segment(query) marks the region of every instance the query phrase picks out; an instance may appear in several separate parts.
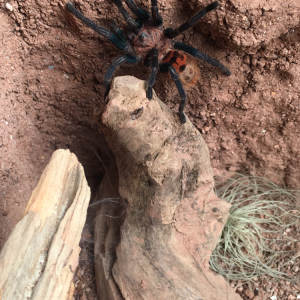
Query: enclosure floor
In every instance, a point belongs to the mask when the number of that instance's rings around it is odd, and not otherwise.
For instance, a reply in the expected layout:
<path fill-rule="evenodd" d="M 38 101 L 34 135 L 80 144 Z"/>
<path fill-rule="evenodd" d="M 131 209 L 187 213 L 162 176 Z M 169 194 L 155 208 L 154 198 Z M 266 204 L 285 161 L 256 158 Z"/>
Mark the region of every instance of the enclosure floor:
<path fill-rule="evenodd" d="M 113 58 L 121 54 L 113 45 L 73 18 L 65 11 L 63 2 L 42 0 L 34 1 L 29 0 L 21 1 L 12 0 L 13 13 L 6 9 L 4 3 L 0 9 L 0 210 L 0 250 L 22 213 L 34 187 L 54 150 L 60 148 L 68 148 L 77 155 L 84 167 L 89 183 L 92 187 L 104 173 L 101 164 L 93 151 L 105 146 L 104 138 L 93 118 L 94 109 L 103 103 L 104 88 L 103 83 L 104 74 Z M 217 24 L 215 12 L 201 20 L 200 24 L 176 39 L 194 47 L 223 63 L 233 74 L 227 78 L 217 69 L 199 60 L 201 75 L 199 82 L 186 93 L 188 101 L 185 112 L 202 134 L 209 148 L 212 164 L 215 174 L 231 171 L 249 171 L 268 177 L 278 183 L 282 179 L 290 187 L 300 186 L 300 126 L 299 122 L 300 106 L 299 96 L 300 68 L 300 31 L 298 27 L 292 28 L 284 16 L 276 22 L 255 29 L 264 32 L 264 42 L 260 48 L 242 47 L 232 35 L 228 38 L 224 32 L 232 30 L 228 24 Z M 190 1 L 165 0 L 159 1 L 165 27 L 176 27 L 195 12 L 191 6 L 199 9 L 210 1 Z M 124 23 L 116 8 L 108 1 L 79 1 L 82 12 L 102 26 L 108 28 L 111 20 L 115 19 L 123 29 Z M 180 102 L 176 86 L 160 73 L 154 87 L 157 94 L 170 108 L 177 110 Z M 147 80 L 150 72 L 144 65 L 138 67 L 124 66 L 116 72 L 115 76 L 130 75 Z M 236 18 L 234 30 L 242 32 L 238 38 L 247 40 L 243 32 L 245 20 Z M 224 14 L 237 12 L 231 4 L 237 1 L 229 1 Z M 287 28 L 285 33 L 274 37 L 279 28 Z M 251 12 L 254 19 L 261 14 L 261 9 Z M 282 299 L 297 299 L 284 292 Z M 149 1 L 136 1 L 146 8 Z M 290 5 L 296 5 L 298 0 L 291 1 Z M 254 5 L 258 1 L 250 1 Z"/>

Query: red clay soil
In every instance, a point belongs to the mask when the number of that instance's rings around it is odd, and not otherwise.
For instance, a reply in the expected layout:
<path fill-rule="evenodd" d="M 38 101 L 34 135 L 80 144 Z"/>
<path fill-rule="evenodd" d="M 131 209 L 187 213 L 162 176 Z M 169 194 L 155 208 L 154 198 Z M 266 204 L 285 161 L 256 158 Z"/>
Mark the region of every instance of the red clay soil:
<path fill-rule="evenodd" d="M 112 44 L 71 16 L 64 8 L 67 1 L 25 0 L 8 0 L 13 10 L 6 8 L 7 1 L 0 1 L 0 207 L 0 249 L 18 220 L 41 173 L 55 148 L 68 148 L 77 155 L 84 168 L 91 187 L 103 174 L 103 169 L 94 151 L 107 148 L 103 135 L 93 119 L 93 112 L 103 101 L 104 88 L 103 83 L 104 74 L 113 58 L 121 54 Z M 201 132 L 209 148 L 215 174 L 231 171 L 253 171 L 278 182 L 280 175 L 289 187 L 300 187 L 300 143 L 299 139 L 300 89 L 300 31 L 298 27 L 300 19 L 300 0 L 220 0 L 219 8 L 202 19 L 199 24 L 176 39 L 182 41 L 219 60 L 232 71 L 232 75 L 227 77 L 214 67 L 200 61 L 201 77 L 198 83 L 187 92 L 188 103 L 185 112 Z M 163 0 L 158 3 L 166 27 L 176 27 L 212 1 L 209 0 Z M 111 20 L 116 20 L 123 29 L 125 24 L 115 6 L 107 0 L 87 1 L 75 0 L 76 7 L 101 26 L 108 28 Z M 177 110 L 180 101 L 176 87 L 162 73 L 158 78 L 154 87 L 159 97 L 172 109 Z M 130 75 L 147 80 L 150 71 L 142 64 L 137 67 L 126 66 L 119 69 L 115 76 Z M 148 8 L 150 1 L 135 0 L 144 8 Z"/>

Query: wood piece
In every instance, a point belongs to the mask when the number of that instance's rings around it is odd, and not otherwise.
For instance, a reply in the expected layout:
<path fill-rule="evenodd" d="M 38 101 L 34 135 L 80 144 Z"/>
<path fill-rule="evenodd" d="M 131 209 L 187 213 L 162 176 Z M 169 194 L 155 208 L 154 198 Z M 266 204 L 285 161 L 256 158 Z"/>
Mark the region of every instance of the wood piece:
<path fill-rule="evenodd" d="M 115 156 L 118 173 L 109 179 L 114 181 L 118 176 L 118 188 L 120 195 L 120 203 L 127 203 L 126 216 L 120 232 L 121 240 L 116 249 L 115 261 L 110 263 L 112 270 L 105 271 L 105 263 L 113 251 L 102 250 L 102 265 L 99 272 L 119 289 L 120 294 L 113 294 L 111 285 L 98 282 L 98 289 L 105 289 L 109 300 L 122 299 L 169 299 L 198 299 L 214 300 L 227 299 L 236 300 L 241 299 L 221 276 L 213 272 L 209 266 L 209 259 L 227 219 L 230 205 L 216 196 L 213 190 L 214 182 L 208 149 L 200 133 L 188 119 L 185 125 L 181 123 L 177 114 L 173 112 L 155 96 L 151 102 L 146 97 L 145 82 L 130 76 L 114 78 L 109 97 L 109 101 L 105 107 L 99 108 L 96 114 L 107 141 Z M 96 244 L 109 241 L 112 237 L 108 234 L 110 226 L 104 205 L 98 212 L 104 219 L 97 230 L 107 232 L 106 236 L 96 240 Z M 111 192 L 105 182 L 100 187 L 99 199 L 112 197 L 110 193 L 117 194 L 116 188 Z M 117 216 L 118 212 L 110 211 L 111 218 Z M 115 245 L 120 238 L 116 236 Z M 107 300 L 100 296 L 100 300 Z"/>
<path fill-rule="evenodd" d="M 120 227 L 124 220 L 125 214 L 126 206 L 118 191 L 118 171 L 114 160 L 111 165 L 107 170 L 99 188 L 92 201 L 96 203 L 98 202 L 95 220 L 94 233 L 95 245 L 94 249 L 95 261 L 95 270 L 97 290 L 98 296 L 100 300 L 120 300 L 124 299 L 121 294 L 117 285 L 112 275 L 112 268 L 116 258 L 116 247 L 120 241 Z"/>
<path fill-rule="evenodd" d="M 34 190 L 22 218 L 15 227 L 0 254 L 0 300 L 19 300 L 29 299 L 33 300 L 68 299 L 72 298 L 74 287 L 72 280 L 78 264 L 78 258 L 80 250 L 79 243 L 86 216 L 87 209 L 90 198 L 90 191 L 85 177 L 83 168 L 74 154 L 62 149 L 54 152 L 49 163 L 46 167 L 37 186 Z"/>

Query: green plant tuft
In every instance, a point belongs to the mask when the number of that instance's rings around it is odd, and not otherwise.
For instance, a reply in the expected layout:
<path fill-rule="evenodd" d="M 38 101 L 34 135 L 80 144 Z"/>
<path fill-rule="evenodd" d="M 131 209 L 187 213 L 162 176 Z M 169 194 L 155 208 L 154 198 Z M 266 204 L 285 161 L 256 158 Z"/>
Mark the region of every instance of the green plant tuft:
<path fill-rule="evenodd" d="M 229 217 L 217 245 L 210 259 L 210 265 L 213 270 L 222 275 L 228 280 L 250 282 L 256 277 L 268 275 L 278 279 L 282 279 L 292 281 L 293 277 L 287 270 L 289 264 L 292 264 L 298 256 L 295 244 L 297 241 L 290 237 L 289 232 L 295 229 L 299 222 L 300 214 L 299 203 L 297 203 L 298 190 L 289 190 L 284 185 L 282 187 L 265 178 L 254 175 L 245 176 L 237 173 L 230 177 L 215 177 L 215 192 L 218 197 L 232 204 L 229 213 Z"/>

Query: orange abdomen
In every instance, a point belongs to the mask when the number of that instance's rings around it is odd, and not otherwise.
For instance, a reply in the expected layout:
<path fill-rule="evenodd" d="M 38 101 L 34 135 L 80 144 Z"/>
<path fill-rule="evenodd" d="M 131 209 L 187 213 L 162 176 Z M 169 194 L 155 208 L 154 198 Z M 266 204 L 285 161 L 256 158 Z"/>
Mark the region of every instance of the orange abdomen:
<path fill-rule="evenodd" d="M 166 55 L 163 59 L 163 63 L 167 63 L 172 65 L 174 67 L 178 74 L 182 83 L 185 87 L 189 87 L 194 85 L 199 80 L 200 74 L 200 70 L 197 64 L 193 59 L 182 52 L 181 51 L 171 50 Z"/>
<path fill-rule="evenodd" d="M 177 73 L 180 73 L 184 71 L 186 67 L 187 56 L 183 53 L 179 51 L 174 50 L 170 50 L 163 59 L 163 63 L 168 63 L 170 64 L 176 69 Z"/>

